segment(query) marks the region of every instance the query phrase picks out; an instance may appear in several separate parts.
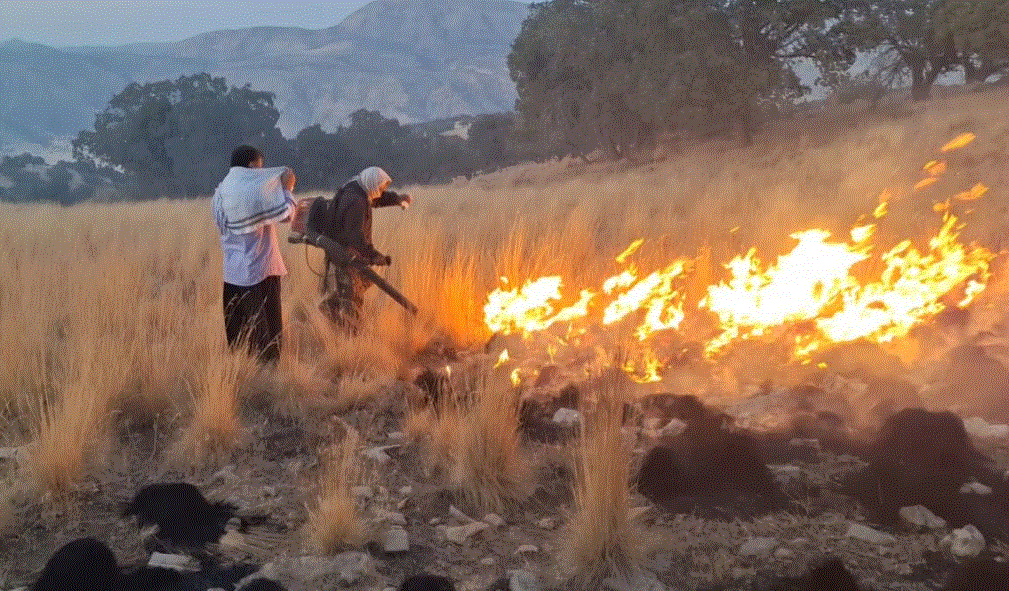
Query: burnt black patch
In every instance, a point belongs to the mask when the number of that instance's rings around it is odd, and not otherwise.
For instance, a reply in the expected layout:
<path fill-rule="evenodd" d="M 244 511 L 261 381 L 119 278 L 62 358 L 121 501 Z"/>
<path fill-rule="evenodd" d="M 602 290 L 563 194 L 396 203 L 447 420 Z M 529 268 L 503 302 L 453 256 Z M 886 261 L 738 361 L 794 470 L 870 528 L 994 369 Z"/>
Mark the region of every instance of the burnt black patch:
<path fill-rule="evenodd" d="M 804 576 L 797 578 L 784 578 L 769 586 L 771 591 L 861 591 L 862 587 L 858 583 L 855 578 L 847 569 L 841 560 L 836 558 L 831 558 L 812 568 Z"/>
<path fill-rule="evenodd" d="M 179 548 L 198 548 L 208 543 L 216 543 L 225 532 L 225 525 L 235 514 L 237 507 L 226 503 L 209 503 L 195 486 L 187 483 L 161 483 L 147 486 L 140 490 L 124 510 L 123 517 L 136 516 L 141 528 L 155 523 L 158 527 L 157 539 Z"/>
<path fill-rule="evenodd" d="M 905 409 L 889 417 L 872 445 L 869 454 L 869 474 L 863 477 L 869 481 L 862 486 L 861 501 L 870 515 L 883 525 L 896 526 L 899 522 L 899 509 L 904 506 L 923 505 L 955 527 L 961 527 L 970 522 L 988 538 L 1006 538 L 1006 484 L 988 466 L 990 460 L 975 449 L 959 417 L 948 411 L 936 413 L 919 409 Z M 961 486 L 975 480 L 994 489 L 991 495 L 961 494 Z"/>
<path fill-rule="evenodd" d="M 442 576 L 424 574 L 412 576 L 406 579 L 401 585 L 399 591 L 456 591 L 453 582 L 447 578 Z"/>
<path fill-rule="evenodd" d="M 646 455 L 638 472 L 637 491 L 672 513 L 694 513 L 713 519 L 730 519 L 738 517 L 751 517 L 786 508 L 788 504 L 786 497 L 770 473 L 754 436 L 748 431 L 724 425 L 723 419 L 715 415 L 691 421 L 681 434 L 650 450 Z"/>
<path fill-rule="evenodd" d="M 992 591 L 1009 587 L 1009 564 L 997 562 L 989 558 L 972 560 L 959 565 L 954 569 L 942 590 L 946 591 Z"/>
<path fill-rule="evenodd" d="M 52 555 L 32 587 L 32 591 L 101 590 L 118 590 L 122 583 L 122 575 L 114 555 L 104 543 L 92 538 L 84 538 L 69 542 Z"/>

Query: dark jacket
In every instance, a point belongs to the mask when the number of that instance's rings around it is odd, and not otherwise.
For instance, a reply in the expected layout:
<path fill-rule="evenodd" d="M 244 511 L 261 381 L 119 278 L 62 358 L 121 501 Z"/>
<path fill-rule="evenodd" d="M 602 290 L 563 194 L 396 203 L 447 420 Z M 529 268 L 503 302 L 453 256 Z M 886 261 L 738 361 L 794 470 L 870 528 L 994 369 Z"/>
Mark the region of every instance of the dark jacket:
<path fill-rule="evenodd" d="M 383 256 L 374 247 L 372 240 L 372 207 L 381 207 L 399 205 L 403 200 L 404 196 L 394 191 L 386 191 L 369 206 L 367 195 L 363 188 L 355 181 L 351 181 L 339 189 L 332 200 L 327 235 L 338 243 L 347 247 L 352 253 L 369 262 Z"/>

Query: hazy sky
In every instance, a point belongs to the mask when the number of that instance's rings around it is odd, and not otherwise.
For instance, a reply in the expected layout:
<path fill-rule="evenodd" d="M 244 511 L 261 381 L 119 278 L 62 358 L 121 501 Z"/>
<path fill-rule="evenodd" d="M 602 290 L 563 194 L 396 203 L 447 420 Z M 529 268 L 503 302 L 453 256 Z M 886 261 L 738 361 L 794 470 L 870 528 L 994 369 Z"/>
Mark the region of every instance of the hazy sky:
<path fill-rule="evenodd" d="M 223 0 L 207 1 L 185 0 L 0 0 L 0 42 L 14 38 L 61 47 L 84 45 L 113 45 L 143 41 L 174 41 L 212 30 L 270 25 L 320 29 L 335 25 L 354 10 L 366 4 L 367 0 Z"/>

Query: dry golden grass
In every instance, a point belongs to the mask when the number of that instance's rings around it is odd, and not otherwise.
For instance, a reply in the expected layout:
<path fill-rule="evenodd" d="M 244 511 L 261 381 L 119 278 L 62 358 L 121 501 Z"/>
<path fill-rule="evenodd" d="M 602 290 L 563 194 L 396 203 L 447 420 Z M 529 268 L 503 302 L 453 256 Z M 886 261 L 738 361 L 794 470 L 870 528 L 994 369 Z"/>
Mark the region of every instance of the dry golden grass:
<path fill-rule="evenodd" d="M 409 357 L 433 338 L 459 346 L 480 345 L 489 336 L 481 321 L 483 301 L 502 275 L 517 278 L 556 273 L 573 291 L 610 273 L 611 258 L 637 237 L 652 238 L 641 253 L 640 266 L 657 266 L 679 256 L 697 257 L 696 273 L 689 281 L 692 300 L 723 275 L 722 264 L 751 245 L 768 257 L 792 246 L 788 234 L 817 224 L 840 234 L 860 215 L 872 212 L 883 189 L 892 190 L 891 213 L 877 232 L 883 242 L 928 235 L 938 223 L 931 203 L 983 181 L 992 190 L 980 200 L 956 207 L 969 225 L 963 234 L 997 251 L 1007 247 L 1009 123 L 1003 118 L 1009 97 L 1004 89 L 976 95 L 945 97 L 914 107 L 916 112 L 902 118 L 848 112 L 774 124 L 751 149 L 718 140 L 690 147 L 659 162 L 636 167 L 627 162 L 584 164 L 570 160 L 514 168 L 447 186 L 412 188 L 416 205 L 406 212 L 393 208 L 376 211 L 376 246 L 393 257 L 393 266 L 381 272 L 422 310 L 414 320 L 375 287 L 367 295 L 365 331 L 355 340 L 334 335 L 316 313 L 321 252 L 281 241 L 290 274 L 282 283 L 287 345 L 275 376 L 265 376 L 259 386 L 289 412 L 297 412 L 305 395 L 340 396 L 331 385 L 347 374 L 375 381 L 401 376 Z M 140 426 L 167 414 L 193 417 L 194 447 L 209 434 L 237 430 L 234 401 L 217 396 L 238 375 L 223 344 L 219 247 L 208 200 L 71 206 L 0 205 L 0 328 L 0 412 L 4 414 L 5 440 L 46 450 L 37 469 L 46 487 L 60 488 L 86 477 L 108 451 L 102 434 L 110 419 Z M 924 192 L 910 192 L 924 165 L 948 139 L 964 130 L 977 133 L 977 141 L 951 162 L 951 173 Z M 70 446 L 75 453 L 48 460 Z M 487 417 L 504 411 L 485 408 Z"/>
<path fill-rule="evenodd" d="M 533 491 L 532 468 L 529 459 L 522 448 L 518 431 L 518 394 L 508 381 L 506 372 L 494 370 L 488 365 L 480 369 L 478 388 L 472 406 L 464 411 L 455 425 L 457 436 L 450 440 L 457 445 L 450 453 L 452 462 L 449 472 L 449 486 L 460 494 L 466 505 L 483 513 L 490 511 L 500 513 L 513 504 L 525 500 Z"/>
<path fill-rule="evenodd" d="M 306 525 L 308 543 L 311 548 L 322 553 L 333 553 L 349 547 L 359 546 L 368 536 L 367 529 L 357 513 L 356 503 L 351 488 L 358 483 L 361 476 L 360 459 L 358 446 L 359 438 L 355 431 L 349 430 L 340 442 L 329 449 L 326 455 L 323 472 L 320 477 L 320 490 L 315 507 L 308 508 L 309 519 Z"/>
<path fill-rule="evenodd" d="M 574 461 L 574 510 L 561 534 L 560 564 L 565 576 L 574 580 L 577 588 L 597 588 L 604 577 L 615 575 L 628 575 L 639 553 L 638 536 L 628 514 L 630 452 L 622 431 L 623 401 L 627 398 L 616 380 L 605 380 L 602 391 L 597 393 L 598 403 L 591 410 L 586 403 L 582 404 L 584 419 Z"/>

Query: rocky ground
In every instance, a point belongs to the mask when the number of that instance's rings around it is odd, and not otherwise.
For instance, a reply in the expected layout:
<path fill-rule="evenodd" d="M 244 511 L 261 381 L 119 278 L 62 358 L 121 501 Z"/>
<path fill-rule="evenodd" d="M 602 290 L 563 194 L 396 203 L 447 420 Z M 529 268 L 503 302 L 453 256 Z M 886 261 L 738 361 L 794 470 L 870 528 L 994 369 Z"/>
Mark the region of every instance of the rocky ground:
<path fill-rule="evenodd" d="M 162 421 L 157 428 L 133 429 L 123 425 L 109 463 L 71 499 L 20 506 L 13 517 L 17 526 L 0 543 L 0 590 L 26 585 L 55 549 L 74 539 L 90 535 L 109 544 L 121 564 L 140 564 L 150 559 L 134 523 L 119 518 L 123 505 L 143 484 L 180 480 L 196 484 L 208 498 L 231 501 L 247 516 L 265 516 L 244 535 L 234 534 L 213 550 L 223 561 L 253 562 L 293 591 L 347 587 L 367 590 L 396 588 L 410 575 L 428 573 L 448 576 L 460 590 L 563 588 L 557 576 L 560 536 L 572 507 L 570 472 L 565 469 L 565 432 L 581 417 L 574 408 L 558 413 L 565 401 L 562 396 L 531 413 L 551 417 L 557 437 L 544 437 L 527 419 L 525 447 L 536 461 L 538 488 L 530 500 L 499 515 L 474 513 L 424 474 L 419 446 L 404 433 L 405 401 L 417 390 L 413 384 L 398 382 L 362 407 L 344 413 L 308 412 L 294 419 L 265 408 L 246 407 L 244 419 L 249 435 L 225 464 L 185 474 L 165 467 L 161 458 L 178 430 L 177 419 Z M 1005 548 L 970 528 L 954 528 L 925 510 L 901 511 L 902 526 L 884 527 L 868 521 L 857 500 L 841 492 L 845 475 L 865 470 L 865 460 L 814 439 L 783 437 L 761 444 L 768 473 L 785 494 L 787 507 L 742 516 L 711 502 L 700 502 L 693 512 L 676 514 L 635 493 L 628 509 L 640 532 L 640 565 L 622 578 L 608 579 L 603 586 L 614 589 L 689 589 L 760 590 L 787 589 L 787 577 L 799 577 L 829 556 L 839 557 L 866 589 L 934 590 L 942 588 L 955 563 L 967 556 L 1000 556 Z M 332 556 L 312 555 L 305 541 L 305 524 L 318 492 L 319 450 L 335 442 L 347 424 L 359 430 L 366 443 L 361 459 L 366 479 L 351 491 L 369 527 L 371 542 Z M 765 391 L 725 408 L 737 423 L 756 428 L 827 410 L 826 389 Z M 691 421 L 654 411 L 656 397 L 637 402 L 623 430 L 635 450 L 633 475 L 642 458 L 657 442 L 674 440 Z M 975 443 L 1004 469 L 1009 429 L 968 420 Z"/>

